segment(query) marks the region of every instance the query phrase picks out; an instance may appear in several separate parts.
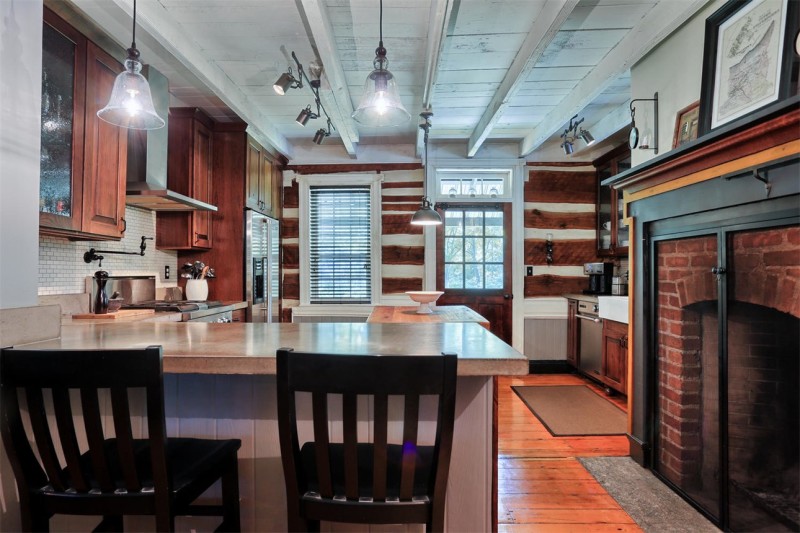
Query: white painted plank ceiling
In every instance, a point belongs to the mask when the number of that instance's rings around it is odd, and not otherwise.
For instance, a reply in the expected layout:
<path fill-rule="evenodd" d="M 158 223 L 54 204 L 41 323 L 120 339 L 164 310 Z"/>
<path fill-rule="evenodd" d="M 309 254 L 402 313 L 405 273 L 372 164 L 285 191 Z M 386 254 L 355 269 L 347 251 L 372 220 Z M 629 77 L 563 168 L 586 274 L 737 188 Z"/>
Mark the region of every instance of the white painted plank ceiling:
<path fill-rule="evenodd" d="M 397 128 L 365 128 L 354 123 L 349 114 L 356 108 L 372 64 L 379 37 L 379 0 L 138 0 L 143 58 L 168 76 L 175 103 L 201 106 L 217 119 L 230 120 L 238 116 L 252 125 L 261 138 L 291 158 L 293 145 L 307 142 L 324 120 L 311 121 L 305 128 L 294 122 L 299 111 L 314 100 L 307 86 L 276 96 L 271 85 L 290 65 L 297 74 L 289 54 L 293 50 L 307 71 L 310 63 L 325 55 L 332 75 L 331 86 L 323 73 L 322 90 L 326 107 L 337 106 L 333 114 L 336 130 L 326 144 L 338 144 L 357 160 L 359 144 L 414 143 L 418 132 L 418 118 L 427 86 L 434 115 L 431 138 L 473 140 L 476 152 L 484 141 L 513 140 L 520 143 L 520 155 L 528 155 L 544 144 L 554 144 L 573 112 L 580 113 L 588 130 L 595 124 L 605 127 L 623 120 L 620 108 L 631 99 L 629 67 L 656 43 L 634 39 L 648 23 L 652 40 L 662 38 L 704 5 L 704 0 L 383 0 L 383 39 L 402 100 L 413 119 Z M 126 47 L 132 0 L 72 0 L 86 15 Z M 544 40 L 530 43 L 531 36 L 540 34 L 535 23 L 556 12 L 559 26 L 542 34 Z M 440 51 L 438 36 L 428 36 L 432 13 L 446 13 Z M 431 85 L 426 85 L 426 67 L 436 66 Z M 520 61 L 529 61 L 526 68 L 514 71 Z"/>

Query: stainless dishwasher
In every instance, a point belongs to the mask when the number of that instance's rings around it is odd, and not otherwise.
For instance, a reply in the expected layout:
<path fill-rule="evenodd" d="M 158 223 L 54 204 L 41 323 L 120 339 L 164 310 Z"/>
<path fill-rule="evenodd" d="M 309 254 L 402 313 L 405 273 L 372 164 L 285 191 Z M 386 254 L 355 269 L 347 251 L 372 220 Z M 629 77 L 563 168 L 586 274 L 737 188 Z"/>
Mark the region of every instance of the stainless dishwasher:
<path fill-rule="evenodd" d="M 602 320 L 599 316 L 599 309 L 598 304 L 585 301 L 578 301 L 578 307 L 576 315 L 579 334 L 579 369 L 585 373 L 591 375 L 600 376 L 602 369 Z"/>

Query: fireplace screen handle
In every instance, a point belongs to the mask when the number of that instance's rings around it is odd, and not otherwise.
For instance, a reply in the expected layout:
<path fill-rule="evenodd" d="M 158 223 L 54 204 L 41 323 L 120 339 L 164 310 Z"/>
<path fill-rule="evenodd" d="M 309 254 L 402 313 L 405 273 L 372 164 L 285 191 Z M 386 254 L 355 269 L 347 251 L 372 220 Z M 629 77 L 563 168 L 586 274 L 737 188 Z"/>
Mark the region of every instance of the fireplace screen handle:
<path fill-rule="evenodd" d="M 719 282 L 721 278 L 721 276 L 725 274 L 726 272 L 726 268 L 724 267 L 713 267 L 710 272 L 716 276 L 716 281 Z"/>

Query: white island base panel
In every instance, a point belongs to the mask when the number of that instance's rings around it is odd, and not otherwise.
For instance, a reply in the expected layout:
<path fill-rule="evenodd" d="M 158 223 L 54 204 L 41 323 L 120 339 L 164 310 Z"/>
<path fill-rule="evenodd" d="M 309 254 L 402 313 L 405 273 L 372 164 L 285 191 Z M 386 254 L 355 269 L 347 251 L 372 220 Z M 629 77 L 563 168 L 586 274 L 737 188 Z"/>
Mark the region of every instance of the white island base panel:
<path fill-rule="evenodd" d="M 275 375 L 226 375 L 166 374 L 165 379 L 166 410 L 168 435 L 172 437 L 237 438 L 243 440 L 239 455 L 239 465 L 242 532 L 287 531 L 284 484 L 278 437 Z M 455 429 L 446 506 L 446 530 L 456 532 L 483 532 L 491 530 L 492 431 L 492 394 L 493 380 L 491 376 L 460 376 L 458 380 Z M 3 452 L 1 476 L 2 488 L 0 495 L 0 531 L 15 531 L 20 529 L 16 489 L 7 459 Z M 51 531 L 87 531 L 95 527 L 99 519 L 59 515 L 51 519 Z M 322 523 L 322 531 L 422 531 L 424 526 L 347 525 Z M 211 531 L 218 525 L 219 519 L 211 517 L 179 517 L 176 521 L 176 531 Z M 150 517 L 125 517 L 125 531 L 154 531 L 154 520 Z M 421 404 L 421 420 L 433 421 L 436 405 L 435 398 Z M 367 420 L 372 418 L 369 407 L 364 399 L 358 410 L 363 419 L 358 431 L 368 431 Z M 424 423 L 420 436 L 422 444 L 433 440 L 432 424 L 426 429 Z M 399 398 L 392 398 L 398 402 L 390 405 L 390 419 L 403 411 Z M 310 398 L 305 412 L 306 430 L 311 433 Z M 133 402 L 144 412 L 142 398 L 131 398 Z M 399 443 L 400 423 L 391 428 Z M 211 487 L 209 496 L 219 497 L 219 487 Z M 331 402 L 331 409 L 341 409 L 341 402 Z"/>

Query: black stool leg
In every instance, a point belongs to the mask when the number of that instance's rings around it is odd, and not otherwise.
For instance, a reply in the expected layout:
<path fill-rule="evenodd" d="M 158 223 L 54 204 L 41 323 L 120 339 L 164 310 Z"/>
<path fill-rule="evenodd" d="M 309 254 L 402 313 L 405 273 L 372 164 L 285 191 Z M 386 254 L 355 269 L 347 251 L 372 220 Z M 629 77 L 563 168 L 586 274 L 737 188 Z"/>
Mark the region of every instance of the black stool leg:
<path fill-rule="evenodd" d="M 217 531 L 238 532 L 241 530 L 240 521 L 240 508 L 237 452 L 234 452 L 228 460 L 221 477 L 223 514 L 223 521 Z"/>

